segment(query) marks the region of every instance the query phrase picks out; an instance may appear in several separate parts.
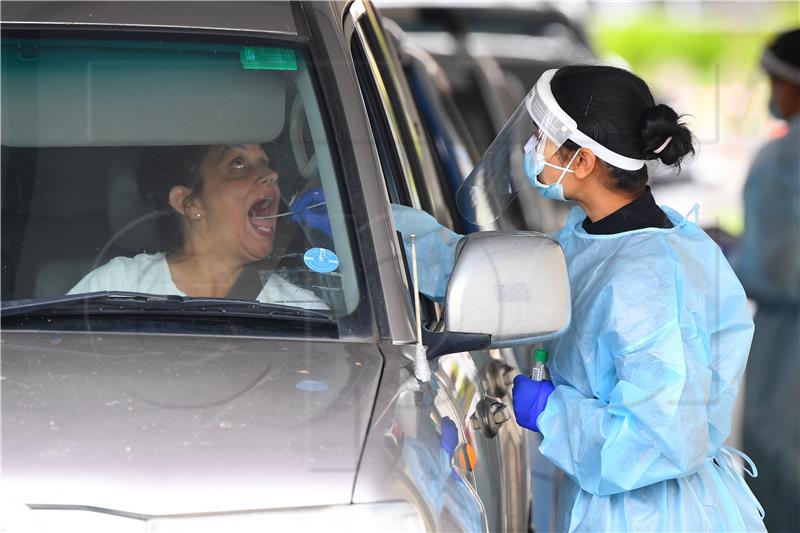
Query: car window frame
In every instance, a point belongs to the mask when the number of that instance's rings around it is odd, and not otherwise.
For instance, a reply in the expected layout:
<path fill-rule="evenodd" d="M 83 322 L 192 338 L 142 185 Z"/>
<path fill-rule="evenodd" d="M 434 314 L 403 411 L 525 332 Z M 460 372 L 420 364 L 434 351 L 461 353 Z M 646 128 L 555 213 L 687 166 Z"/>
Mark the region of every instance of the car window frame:
<path fill-rule="evenodd" d="M 388 116 L 396 122 L 392 127 L 396 145 L 408 162 L 408 170 L 403 173 L 403 184 L 412 196 L 412 203 L 404 205 L 428 211 L 447 228 L 454 228 L 453 216 L 445 200 L 441 177 L 435 163 L 435 156 L 430 146 L 425 126 L 417 111 L 417 107 L 401 64 L 399 52 L 395 48 L 393 40 L 384 29 L 378 12 L 367 2 L 356 0 L 350 10 L 356 32 L 362 47 L 367 53 L 373 77 L 380 80 L 382 102 Z"/>
<path fill-rule="evenodd" d="M 384 79 L 392 61 L 392 52 L 385 45 L 385 38 L 373 11 L 371 17 L 362 17 L 372 8 L 357 0 L 351 10 L 365 10 L 353 17 L 354 32 L 350 40 L 351 52 L 357 70 L 359 87 L 366 104 L 372 130 L 376 140 L 391 137 L 394 153 L 384 153 L 381 162 L 385 182 L 390 193 L 389 201 L 431 212 L 431 201 L 418 193 L 423 189 L 417 186 L 414 173 L 409 162 L 412 158 L 402 137 L 402 127 L 397 121 L 398 114 L 409 120 L 405 113 L 406 107 L 397 107 L 399 99 L 390 97 L 397 89 L 398 78 L 396 74 L 388 81 Z M 423 322 L 441 325 L 443 310 L 441 305 L 423 297 L 420 301 L 421 318 Z M 409 290 L 409 303 L 414 299 L 410 268 L 410 258 L 405 257 L 405 250 L 398 230 L 398 241 L 404 260 L 403 268 Z M 369 35 L 370 30 L 382 36 L 384 40 L 377 43 Z M 358 54 L 366 61 L 367 72 L 359 62 Z M 417 164 L 417 174 L 423 173 Z M 423 142 L 427 142 L 427 137 L 423 137 Z"/>

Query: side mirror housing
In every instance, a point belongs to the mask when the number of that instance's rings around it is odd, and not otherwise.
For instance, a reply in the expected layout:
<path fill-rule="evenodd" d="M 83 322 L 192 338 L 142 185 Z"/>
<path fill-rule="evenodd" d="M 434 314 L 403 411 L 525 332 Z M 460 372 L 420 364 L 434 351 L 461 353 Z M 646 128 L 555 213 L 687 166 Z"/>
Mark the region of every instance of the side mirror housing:
<path fill-rule="evenodd" d="M 445 332 L 430 335 L 429 357 L 465 350 L 509 347 L 528 344 L 558 336 L 568 328 L 571 317 L 570 290 L 565 258 L 560 245 L 550 236 L 535 232 L 481 232 L 468 235 L 461 240 L 456 255 L 456 262 L 448 285 L 445 302 Z"/>

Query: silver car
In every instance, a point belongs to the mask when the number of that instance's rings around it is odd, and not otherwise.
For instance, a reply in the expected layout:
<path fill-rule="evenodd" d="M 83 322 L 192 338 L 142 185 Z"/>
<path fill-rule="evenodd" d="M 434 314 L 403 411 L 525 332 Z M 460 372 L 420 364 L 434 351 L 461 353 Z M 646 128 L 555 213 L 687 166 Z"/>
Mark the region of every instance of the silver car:
<path fill-rule="evenodd" d="M 391 203 L 428 209 L 445 226 L 453 219 L 396 56 L 371 5 L 358 2 L 3 2 L 2 7 L 2 460 L 0 532 L 80 531 L 524 531 L 529 528 L 530 488 L 526 436 L 511 420 L 509 380 L 517 371 L 510 349 L 561 329 L 570 317 L 564 254 L 552 239 L 532 232 L 482 232 L 462 239 L 444 306 L 424 299 L 417 315 L 408 264 L 392 218 Z M 270 228 L 272 252 L 248 265 L 225 298 L 189 297 L 177 291 L 141 290 L 152 271 L 117 276 L 99 290 L 82 290 L 86 275 L 110 264 L 165 260 L 168 215 L 152 200 L 167 153 L 186 146 L 237 146 L 255 142 L 279 177 L 281 215 L 292 213 L 294 200 L 312 187 L 324 190 L 326 223 L 313 229 L 286 215 Z M 270 283 L 291 288 L 280 296 L 261 297 Z M 248 220 L 267 207 L 248 204 Z M 424 342 L 428 358 L 415 358 Z"/>

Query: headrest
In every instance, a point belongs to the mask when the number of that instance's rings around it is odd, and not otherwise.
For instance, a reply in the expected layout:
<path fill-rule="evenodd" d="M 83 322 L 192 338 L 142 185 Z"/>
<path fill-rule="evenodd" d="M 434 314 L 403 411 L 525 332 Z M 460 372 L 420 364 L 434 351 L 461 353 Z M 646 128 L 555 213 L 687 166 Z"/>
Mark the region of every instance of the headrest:
<path fill-rule="evenodd" d="M 111 233 L 111 242 L 107 243 L 108 253 L 129 255 L 144 252 L 152 253 L 160 251 L 164 252 L 158 227 L 158 214 L 153 205 L 143 199 L 140 193 L 137 178 L 139 154 L 131 151 L 114 158 L 109 166 L 108 174 L 108 214 Z"/>

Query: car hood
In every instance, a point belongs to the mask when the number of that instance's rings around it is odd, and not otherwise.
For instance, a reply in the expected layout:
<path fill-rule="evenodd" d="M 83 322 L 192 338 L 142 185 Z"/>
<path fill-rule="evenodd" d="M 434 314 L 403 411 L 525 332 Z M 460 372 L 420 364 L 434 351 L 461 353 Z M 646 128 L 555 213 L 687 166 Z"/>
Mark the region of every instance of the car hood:
<path fill-rule="evenodd" d="M 2 474 L 5 493 L 23 504 L 88 506 L 146 515 L 197 513 L 350 503 L 355 475 L 380 377 L 382 358 L 375 345 L 334 342 L 292 341 L 192 336 L 60 334 L 5 331 L 2 338 Z"/>

